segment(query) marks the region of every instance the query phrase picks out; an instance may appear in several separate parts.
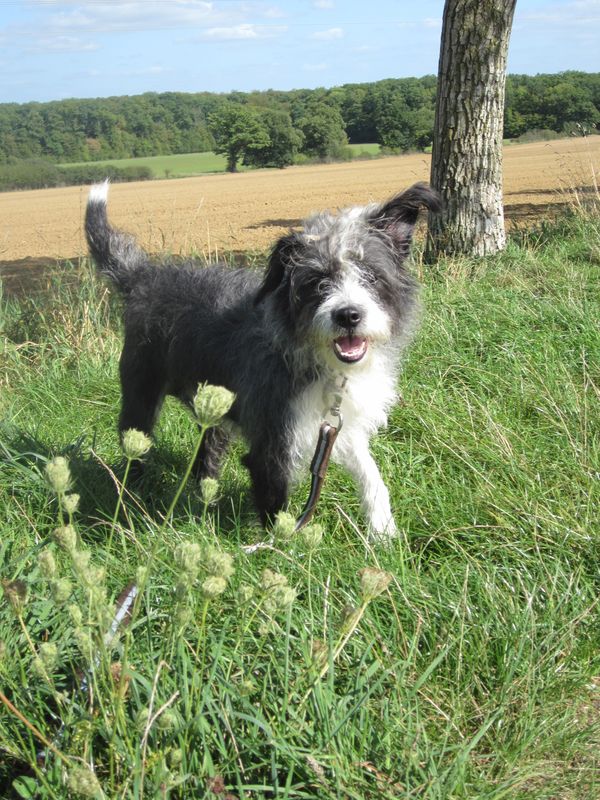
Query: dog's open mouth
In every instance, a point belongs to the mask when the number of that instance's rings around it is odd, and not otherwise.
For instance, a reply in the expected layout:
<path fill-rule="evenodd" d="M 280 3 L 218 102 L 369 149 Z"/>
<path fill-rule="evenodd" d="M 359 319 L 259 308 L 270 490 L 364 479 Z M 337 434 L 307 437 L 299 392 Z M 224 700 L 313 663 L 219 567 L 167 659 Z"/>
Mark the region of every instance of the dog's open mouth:
<path fill-rule="evenodd" d="M 354 363 L 360 361 L 366 354 L 368 346 L 367 339 L 363 337 L 349 335 L 337 338 L 333 342 L 335 356 L 341 361 L 349 363 Z"/>

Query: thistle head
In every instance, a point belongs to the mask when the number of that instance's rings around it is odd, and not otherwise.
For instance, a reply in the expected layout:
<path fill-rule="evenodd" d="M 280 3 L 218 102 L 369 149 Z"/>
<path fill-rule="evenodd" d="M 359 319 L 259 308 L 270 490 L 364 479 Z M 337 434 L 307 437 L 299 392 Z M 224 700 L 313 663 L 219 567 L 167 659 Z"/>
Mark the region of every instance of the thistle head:
<path fill-rule="evenodd" d="M 213 478 L 207 478 L 200 480 L 200 492 L 202 501 L 208 506 L 215 502 L 218 496 L 219 488 L 218 481 Z"/>
<path fill-rule="evenodd" d="M 388 587 L 393 578 L 391 574 L 383 570 L 367 567 L 359 571 L 361 590 L 361 594 L 364 602 L 368 602 L 383 593 Z"/>
<path fill-rule="evenodd" d="M 50 486 L 56 494 L 60 496 L 67 492 L 70 486 L 71 480 L 71 475 L 67 459 L 61 456 L 56 456 L 49 461 L 46 465 L 45 470 L 47 480 Z"/>
<path fill-rule="evenodd" d="M 72 555 L 76 552 L 77 546 L 77 534 L 75 528 L 71 525 L 66 525 L 55 529 L 53 536 L 60 548 Z"/>
<path fill-rule="evenodd" d="M 228 553 L 209 546 L 204 553 L 204 567 L 209 575 L 222 577 L 227 580 L 234 574 L 233 557 Z"/>
<path fill-rule="evenodd" d="M 80 499 L 80 495 L 75 493 L 65 494 L 62 498 L 62 505 L 65 512 L 70 516 L 77 511 L 79 504 Z"/>
<path fill-rule="evenodd" d="M 44 578 L 50 579 L 55 577 L 57 572 L 57 565 L 52 551 L 46 548 L 39 553 L 38 560 L 38 564 L 41 572 Z"/>
<path fill-rule="evenodd" d="M 194 413 L 199 424 L 207 428 L 217 425 L 230 409 L 235 399 L 235 395 L 224 387 L 205 384 L 200 384 L 196 393 L 193 399 L 193 407 Z"/>
<path fill-rule="evenodd" d="M 65 578 L 52 579 L 50 586 L 52 598 L 57 605 L 63 605 L 68 600 L 72 593 L 72 586 L 69 580 Z"/>
<path fill-rule="evenodd" d="M 151 439 L 144 433 L 136 429 L 128 429 L 122 433 L 122 449 L 127 459 L 133 460 L 142 458 L 150 449 L 152 445 Z"/>
<path fill-rule="evenodd" d="M 201 590 L 206 599 L 214 599 L 223 593 L 227 587 L 227 580 L 222 576 L 210 575 L 201 583 Z"/>
<path fill-rule="evenodd" d="M 301 531 L 301 535 L 307 550 L 312 551 L 317 549 L 322 540 L 324 533 L 323 527 L 317 523 L 306 525 Z"/>
<path fill-rule="evenodd" d="M 276 516 L 272 531 L 273 535 L 276 539 L 284 542 L 291 541 L 296 532 L 296 522 L 293 516 L 289 513 L 281 510 Z"/>
<path fill-rule="evenodd" d="M 200 547 L 197 543 L 185 542 L 178 545 L 174 554 L 175 561 L 181 572 L 185 573 L 188 579 L 194 580 L 197 575 L 200 567 L 202 557 L 202 552 Z"/>
<path fill-rule="evenodd" d="M 87 798 L 99 798 L 104 796 L 100 783 L 97 777 L 88 767 L 76 766 L 71 769 L 68 775 L 67 781 L 69 789 L 75 794 Z"/>
<path fill-rule="evenodd" d="M 3 580 L 2 585 L 4 596 L 7 601 L 16 613 L 20 614 L 27 602 L 28 596 L 28 591 L 27 586 L 22 580 Z"/>

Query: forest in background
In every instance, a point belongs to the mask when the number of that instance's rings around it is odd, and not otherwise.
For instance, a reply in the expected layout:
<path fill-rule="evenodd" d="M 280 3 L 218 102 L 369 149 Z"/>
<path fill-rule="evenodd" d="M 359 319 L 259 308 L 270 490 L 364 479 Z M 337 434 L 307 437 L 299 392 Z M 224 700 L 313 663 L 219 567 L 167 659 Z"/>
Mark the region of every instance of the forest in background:
<path fill-rule="evenodd" d="M 347 144 L 379 143 L 386 153 L 424 150 L 431 146 L 437 78 L 431 75 L 418 78 L 388 79 L 372 83 L 352 84 L 329 88 L 220 94 L 171 92 L 91 99 L 71 99 L 42 103 L 0 104 L 0 167 L 8 175 L 27 171 L 24 162 L 36 162 L 39 175 L 40 160 L 54 165 L 144 156 L 213 151 L 226 155 L 229 169 L 236 169 L 238 161 L 253 166 L 282 166 L 309 159 L 323 160 L 348 157 Z M 555 74 L 509 75 L 507 81 L 504 132 L 505 139 L 515 139 L 533 131 L 562 133 L 597 132 L 600 121 L 600 73 L 569 72 Z"/>

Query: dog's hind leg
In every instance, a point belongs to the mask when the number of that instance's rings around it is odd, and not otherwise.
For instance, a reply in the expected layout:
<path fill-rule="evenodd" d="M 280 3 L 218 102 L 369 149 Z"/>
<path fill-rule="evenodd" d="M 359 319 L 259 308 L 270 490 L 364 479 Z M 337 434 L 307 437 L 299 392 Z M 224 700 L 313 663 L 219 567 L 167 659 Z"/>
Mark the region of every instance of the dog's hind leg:
<path fill-rule="evenodd" d="M 215 427 L 207 430 L 202 441 L 198 455 L 194 463 L 193 468 L 194 473 L 199 480 L 208 477 L 217 479 L 220 473 L 223 460 L 227 450 L 230 438 L 228 433 L 222 427 Z"/>
<path fill-rule="evenodd" d="M 163 401 L 165 393 L 165 385 L 163 372 L 159 365 L 158 360 L 153 355 L 153 348 L 149 346 L 140 348 L 127 347 L 127 342 L 121 357 L 120 368 L 122 395 L 122 402 L 118 428 L 121 434 L 127 429 L 137 429 L 150 436 Z"/>
<path fill-rule="evenodd" d="M 289 490 L 290 470 L 290 465 L 283 462 L 281 457 L 282 449 L 280 443 L 255 442 L 243 460 L 250 473 L 253 489 L 255 504 L 260 516 L 262 524 L 266 526 L 274 522 L 277 513 L 283 509 L 287 503 Z"/>

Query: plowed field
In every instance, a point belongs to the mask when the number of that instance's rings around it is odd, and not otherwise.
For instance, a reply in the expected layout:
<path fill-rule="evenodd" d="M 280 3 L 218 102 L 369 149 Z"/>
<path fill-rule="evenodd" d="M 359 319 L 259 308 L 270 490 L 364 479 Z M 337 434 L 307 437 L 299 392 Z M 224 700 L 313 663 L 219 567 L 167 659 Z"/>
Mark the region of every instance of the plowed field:
<path fill-rule="evenodd" d="M 324 208 L 336 208 L 383 199 L 414 182 L 429 179 L 429 156 L 419 154 L 340 164 L 297 167 L 284 170 L 270 170 L 114 185 L 110 194 L 110 216 L 115 224 L 136 234 L 147 249 L 154 252 L 218 254 L 224 252 L 266 249 L 272 241 L 309 213 Z M 86 250 L 81 226 L 88 188 L 73 187 L 0 194 L 0 265 L 6 277 L 29 264 L 81 256 Z M 505 197 L 507 216 L 510 223 L 548 214 L 556 205 L 567 201 L 574 188 L 593 187 L 593 173 L 600 174 L 600 135 L 586 139 L 573 138 L 550 142 L 507 146 L 504 152 Z"/>

